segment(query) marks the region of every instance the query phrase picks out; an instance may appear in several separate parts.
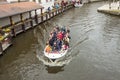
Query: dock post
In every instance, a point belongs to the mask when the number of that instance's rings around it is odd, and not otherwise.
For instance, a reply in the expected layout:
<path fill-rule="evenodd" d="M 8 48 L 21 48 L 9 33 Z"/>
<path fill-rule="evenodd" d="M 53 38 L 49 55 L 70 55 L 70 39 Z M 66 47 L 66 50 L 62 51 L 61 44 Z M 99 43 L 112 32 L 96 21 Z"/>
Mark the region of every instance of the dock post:
<path fill-rule="evenodd" d="M 41 22 L 43 22 L 43 18 L 42 7 L 41 10 Z"/>
<path fill-rule="evenodd" d="M 25 23 L 23 17 L 23 15 L 21 13 L 20 16 L 22 24 L 22 29 L 25 33 Z"/>
<path fill-rule="evenodd" d="M 48 15 L 46 13 L 46 20 L 48 20 Z"/>
<path fill-rule="evenodd" d="M 0 51 L 3 52 L 2 42 L 0 40 Z"/>
<path fill-rule="evenodd" d="M 38 21 L 37 10 L 35 10 L 35 21 L 37 25 L 38 23 Z"/>
<path fill-rule="evenodd" d="M 30 23 L 31 27 L 33 27 L 33 23 L 31 13 L 31 11 L 29 11 L 29 15 Z"/>
<path fill-rule="evenodd" d="M 9 17 L 12 28 L 11 27 L 11 32 L 13 36 L 17 36 L 16 35 L 14 28 L 14 22 L 12 18 L 12 16 Z"/>

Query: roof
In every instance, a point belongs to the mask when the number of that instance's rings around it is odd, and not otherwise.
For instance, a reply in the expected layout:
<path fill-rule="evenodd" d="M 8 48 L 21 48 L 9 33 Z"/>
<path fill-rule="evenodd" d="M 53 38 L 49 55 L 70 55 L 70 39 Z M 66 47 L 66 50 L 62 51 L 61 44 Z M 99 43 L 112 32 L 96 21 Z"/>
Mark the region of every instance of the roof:
<path fill-rule="evenodd" d="M 16 3 L 6 4 L 0 5 L 0 18 L 2 18 L 15 15 L 19 14 L 30 11 L 37 9 L 39 9 L 43 7 L 38 4 L 34 2 L 19 2 L 21 3 Z"/>

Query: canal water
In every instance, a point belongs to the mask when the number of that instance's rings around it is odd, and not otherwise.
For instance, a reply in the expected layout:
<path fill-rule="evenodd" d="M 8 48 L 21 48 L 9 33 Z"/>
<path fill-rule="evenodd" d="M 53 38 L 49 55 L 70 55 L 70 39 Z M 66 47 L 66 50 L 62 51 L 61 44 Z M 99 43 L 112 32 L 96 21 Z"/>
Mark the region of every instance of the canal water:
<path fill-rule="evenodd" d="M 79 8 L 74 8 L 67 11 L 57 16 L 42 24 L 41 24 L 33 29 L 29 30 L 26 32 L 17 36 L 13 41 L 13 45 L 9 49 L 5 51 L 3 56 L 0 56 L 0 80 L 120 80 L 120 18 L 117 16 L 109 15 L 97 12 L 97 8 L 105 4 L 105 2 L 98 2 L 94 3 L 86 4 L 83 7 Z M 66 26 L 70 26 L 71 33 L 70 34 L 72 39 L 70 45 L 71 47 L 67 55 L 62 59 L 54 64 L 50 64 L 49 60 L 43 56 L 43 51 L 45 46 L 45 42 L 46 42 L 49 36 L 49 33 L 55 24 Z"/>

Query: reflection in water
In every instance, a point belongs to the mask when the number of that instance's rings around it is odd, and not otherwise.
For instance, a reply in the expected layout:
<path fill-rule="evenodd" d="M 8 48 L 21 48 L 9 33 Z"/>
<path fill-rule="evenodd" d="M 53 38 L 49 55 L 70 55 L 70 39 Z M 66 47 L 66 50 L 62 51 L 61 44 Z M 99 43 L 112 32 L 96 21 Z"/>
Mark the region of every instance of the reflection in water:
<path fill-rule="evenodd" d="M 49 73 L 55 74 L 59 72 L 64 71 L 63 67 L 64 69 L 64 66 L 53 66 L 55 67 L 46 66 L 46 69 L 48 72 Z"/>

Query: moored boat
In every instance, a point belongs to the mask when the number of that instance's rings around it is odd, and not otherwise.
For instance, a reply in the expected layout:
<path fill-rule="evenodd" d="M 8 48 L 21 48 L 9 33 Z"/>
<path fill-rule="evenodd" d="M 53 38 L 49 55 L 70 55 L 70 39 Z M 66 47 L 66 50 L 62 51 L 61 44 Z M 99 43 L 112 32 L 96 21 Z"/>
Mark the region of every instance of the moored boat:
<path fill-rule="evenodd" d="M 83 6 L 83 4 L 78 3 L 80 4 L 76 3 L 75 2 L 74 7 L 78 8 Z"/>

